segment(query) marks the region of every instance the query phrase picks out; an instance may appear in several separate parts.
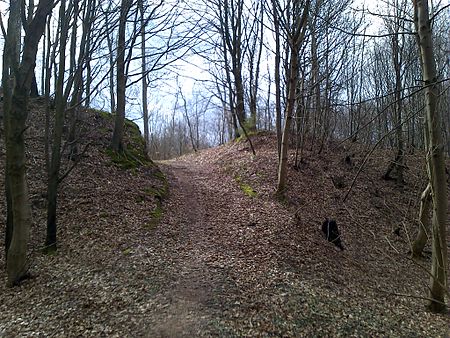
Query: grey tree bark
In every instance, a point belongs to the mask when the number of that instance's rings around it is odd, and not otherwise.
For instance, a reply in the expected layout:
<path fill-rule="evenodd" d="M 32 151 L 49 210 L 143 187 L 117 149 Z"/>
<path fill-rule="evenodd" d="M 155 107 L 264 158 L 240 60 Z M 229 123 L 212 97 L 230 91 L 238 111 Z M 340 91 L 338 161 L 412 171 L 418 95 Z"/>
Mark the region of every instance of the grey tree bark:
<path fill-rule="evenodd" d="M 281 152 L 282 135 L 281 118 L 282 113 L 281 110 L 281 81 L 280 72 L 281 58 L 280 35 L 280 26 L 278 9 L 276 0 L 272 0 L 273 14 L 274 29 L 275 37 L 275 70 L 274 75 L 275 79 L 275 96 L 276 104 L 275 102 L 276 110 L 276 115 L 275 119 L 277 139 L 277 145 L 278 157 L 280 160 Z"/>
<path fill-rule="evenodd" d="M 431 190 L 433 205 L 433 213 L 431 230 L 432 234 L 432 263 L 430 285 L 430 301 L 428 305 L 429 309 L 436 312 L 442 312 L 446 310 L 445 297 L 447 291 L 447 272 L 448 266 L 447 231 L 446 227 L 448 202 L 444 152 L 444 144 L 440 126 L 442 120 L 440 111 L 437 108 L 439 89 L 437 83 L 437 77 L 436 64 L 434 56 L 432 34 L 429 13 L 428 0 L 413 0 L 417 11 L 418 29 L 420 48 L 420 52 L 422 60 L 422 69 L 423 81 L 426 99 L 426 119 L 429 133 L 428 142 L 427 160 L 429 168 L 429 179 L 431 186 Z"/>
<path fill-rule="evenodd" d="M 288 151 L 290 135 L 290 128 L 296 100 L 298 73 L 298 60 L 300 48 L 304 38 L 310 3 L 310 0 L 308 0 L 304 3 L 298 0 L 293 1 L 293 11 L 292 16 L 293 18 L 292 31 L 286 32 L 289 40 L 288 43 L 290 50 L 290 68 L 288 88 L 288 98 L 285 115 L 285 123 L 282 137 L 281 152 L 278 169 L 277 196 L 283 196 L 286 188 Z"/>
<path fill-rule="evenodd" d="M 257 2 L 254 9 L 255 13 L 251 29 L 246 38 L 249 43 L 247 50 L 248 58 L 248 92 L 250 116 L 249 123 L 248 123 L 250 131 L 256 131 L 258 122 L 258 111 L 257 106 L 260 76 L 261 60 L 263 48 L 264 30 L 264 8 L 263 4 Z"/>
<path fill-rule="evenodd" d="M 142 82 L 142 108 L 143 112 L 144 134 L 146 153 L 148 154 L 149 150 L 150 140 L 149 121 L 148 102 L 148 88 L 147 71 L 146 48 L 146 42 L 145 19 L 145 12 L 143 0 L 139 0 L 138 4 L 141 16 L 140 18 L 141 30 L 141 60 Z"/>
<path fill-rule="evenodd" d="M 39 41 L 43 34 L 46 21 L 53 8 L 54 4 L 53 0 L 44 0 L 40 1 L 33 18 L 29 22 L 25 31 L 22 56 L 20 63 L 17 45 L 19 34 L 15 20 L 20 16 L 21 1 L 13 0 L 10 3 L 10 15 L 3 59 L 3 73 L 2 84 L 4 92 L 5 132 L 6 156 L 6 174 L 7 198 L 11 203 L 7 206 L 11 211 L 11 238 L 7 250 L 7 286 L 13 286 L 26 276 L 28 271 L 27 254 L 27 249 L 32 218 L 26 175 L 26 165 L 24 135 L 28 113 L 28 104 L 32 80 L 34 72 Z"/>
<path fill-rule="evenodd" d="M 60 0 L 60 15 L 59 56 L 58 69 L 58 77 L 56 82 L 55 95 L 55 110 L 53 134 L 53 138 L 48 176 L 47 193 L 47 229 L 45 245 L 45 252 L 50 253 L 56 251 L 56 223 L 57 193 L 58 183 L 61 160 L 61 149 L 62 135 L 67 102 L 64 92 L 65 73 L 66 59 L 65 54 L 67 43 L 69 28 L 70 14 L 70 10 L 66 11 L 66 0 Z"/>
<path fill-rule="evenodd" d="M 429 183 L 421 195 L 420 209 L 419 212 L 419 227 L 418 232 L 416 238 L 413 242 L 411 248 L 411 253 L 414 258 L 419 257 L 422 255 L 425 246 L 430 236 L 430 218 L 429 216 L 432 204 L 431 195 L 431 186 Z"/>
<path fill-rule="evenodd" d="M 394 19 L 386 19 L 388 28 L 392 35 L 392 60 L 395 76 L 395 87 L 394 91 L 395 109 L 394 121 L 396 126 L 396 130 L 395 132 L 397 144 L 397 153 L 395 159 L 390 164 L 383 177 L 386 179 L 392 179 L 391 174 L 395 172 L 396 174 L 396 181 L 400 184 L 404 183 L 404 151 L 403 118 L 403 97 L 402 72 L 403 60 L 404 36 L 400 37 L 400 29 L 404 29 L 404 20 L 402 17 L 403 10 L 402 5 L 406 7 L 406 3 L 402 4 L 395 0 L 394 5 L 394 10 L 397 12 Z M 402 38 L 401 44 L 400 42 L 400 38 Z"/>
<path fill-rule="evenodd" d="M 125 62 L 125 48 L 126 50 L 125 42 L 126 26 L 127 18 L 130 7 L 130 0 L 122 0 L 120 10 L 120 14 L 118 35 L 117 58 L 116 64 L 117 70 L 116 78 L 117 98 L 117 105 L 114 129 L 112 138 L 111 147 L 114 152 L 122 152 L 124 149 L 123 142 L 123 138 L 125 118 L 126 94 L 126 85 Z"/>

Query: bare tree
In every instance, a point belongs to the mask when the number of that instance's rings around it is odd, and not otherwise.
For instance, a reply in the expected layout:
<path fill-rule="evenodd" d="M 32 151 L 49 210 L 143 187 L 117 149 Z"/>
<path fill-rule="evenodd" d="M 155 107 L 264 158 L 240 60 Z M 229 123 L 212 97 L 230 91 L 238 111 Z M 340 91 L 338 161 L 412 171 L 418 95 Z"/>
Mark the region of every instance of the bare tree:
<path fill-rule="evenodd" d="M 147 69 L 146 46 L 146 38 L 145 15 L 145 9 L 143 0 L 139 0 L 138 4 L 140 13 L 140 18 L 141 32 L 140 30 L 141 38 L 141 51 L 142 83 L 142 108 L 143 112 L 144 132 L 144 136 L 146 149 L 146 153 L 148 153 L 149 142 L 150 140 L 149 123 L 148 100 L 148 78 Z"/>
<path fill-rule="evenodd" d="M 405 164 L 404 163 L 404 147 L 403 124 L 403 94 L 402 73 L 401 69 L 403 65 L 403 47 L 405 43 L 404 34 L 400 35 L 399 32 L 405 30 L 405 24 L 404 15 L 400 15 L 405 12 L 405 1 L 401 3 L 397 0 L 392 4 L 392 14 L 387 18 L 385 18 L 386 25 L 388 26 L 388 31 L 391 35 L 392 49 L 392 61 L 395 77 L 395 82 L 394 96 L 395 108 L 394 121 L 396 128 L 397 153 L 394 161 L 392 161 L 383 177 L 390 180 L 392 172 L 396 172 L 396 178 L 398 183 L 403 183 L 404 179 L 403 174 Z"/>
<path fill-rule="evenodd" d="M 307 21 L 309 10 L 310 0 L 303 1 L 295 0 L 288 5 L 292 5 L 292 13 L 286 13 L 282 24 L 288 40 L 286 41 L 290 51 L 289 71 L 288 90 L 288 99 L 285 114 L 285 122 L 282 139 L 280 160 L 279 158 L 278 172 L 277 195 L 283 196 L 286 186 L 288 153 L 292 116 L 295 108 L 298 77 L 298 61 L 300 48 L 303 42 L 307 25 Z M 293 23 L 288 23 L 291 18 Z M 284 12 L 280 10 L 277 12 L 281 13 Z"/>
<path fill-rule="evenodd" d="M 440 111 L 437 108 L 439 89 L 437 82 L 436 62 L 435 62 L 431 27 L 428 4 L 428 0 L 418 0 L 413 2 L 416 8 L 418 24 L 417 23 L 419 37 L 422 69 L 424 87 L 426 99 L 426 116 L 428 136 L 427 158 L 429 178 L 432 194 L 433 207 L 432 228 L 432 262 L 430 286 L 430 299 L 429 308 L 433 311 L 441 312 L 446 310 L 445 297 L 447 290 L 447 271 L 448 267 L 447 238 L 446 228 L 448 203 L 446 178 L 445 169 L 444 146 L 440 125 L 442 120 Z"/>
<path fill-rule="evenodd" d="M 274 25 L 275 43 L 275 68 L 274 81 L 275 81 L 276 119 L 275 117 L 276 125 L 277 143 L 278 157 L 280 158 L 281 153 L 282 131 L 281 123 L 282 119 L 281 96 L 281 81 L 280 72 L 281 60 L 280 25 L 279 12 L 276 0 L 272 0 L 273 18 Z"/>
<path fill-rule="evenodd" d="M 253 3 L 254 8 L 252 9 L 253 15 L 251 15 L 252 21 L 250 27 L 246 32 L 246 39 L 248 42 L 248 48 L 246 49 L 246 53 L 248 61 L 248 96 L 249 100 L 250 119 L 248 124 L 251 131 L 256 131 L 258 118 L 258 107 L 257 107 L 260 78 L 261 59 L 263 50 L 264 34 L 264 9 L 263 2 L 256 1 L 258 2 Z"/>
<path fill-rule="evenodd" d="M 6 248 L 7 252 L 7 262 L 6 266 L 9 286 L 17 284 L 28 273 L 27 254 L 27 248 L 30 228 L 32 220 L 27 181 L 26 176 L 26 168 L 24 135 L 28 113 L 28 103 L 35 66 L 39 41 L 44 31 L 47 18 L 51 13 L 54 5 L 53 0 L 41 0 L 25 29 L 22 55 L 18 47 L 20 32 L 16 21 L 20 19 L 21 1 L 10 1 L 10 14 L 7 31 L 5 33 L 5 48 L 3 58 L 2 86 L 4 91 L 5 132 L 6 154 L 6 170 L 5 181 L 8 213 L 8 224 Z"/>
<path fill-rule="evenodd" d="M 57 195 L 57 190 L 61 160 L 61 155 L 60 151 L 62 139 L 62 135 L 67 101 L 64 95 L 64 76 L 66 68 L 66 59 L 65 54 L 69 31 L 69 25 L 72 8 L 68 9 L 65 0 L 61 0 L 59 18 L 60 22 L 59 45 L 59 51 L 58 74 L 57 85 L 55 89 L 55 119 L 53 134 L 53 140 L 50 164 L 48 175 L 48 185 L 47 189 L 48 197 L 47 228 L 46 251 L 51 252 L 56 250 L 56 217 Z"/>
<path fill-rule="evenodd" d="M 69 126 L 68 142 L 69 148 L 69 159 L 78 162 L 77 131 L 77 126 L 79 107 L 82 101 L 83 85 L 83 72 L 90 54 L 88 41 L 90 37 L 92 24 L 95 13 L 95 0 L 87 0 L 80 4 L 76 2 L 67 4 L 66 0 L 61 0 L 60 4 L 58 37 L 59 47 L 58 77 L 56 82 L 55 95 L 55 107 L 53 131 L 51 146 L 51 156 L 47 159 L 48 167 L 47 200 L 47 232 L 45 246 L 46 252 L 52 252 L 56 250 L 57 246 L 57 195 L 59 184 L 66 173 L 61 174 L 61 167 L 63 147 L 63 132 L 65 121 L 68 116 Z M 83 21 L 82 34 L 77 45 L 78 35 L 78 24 L 81 11 L 83 14 Z M 66 54 L 67 47 L 70 51 L 69 70 L 67 75 Z M 47 69 L 47 76 L 50 76 L 51 70 Z M 47 98 L 51 93 L 46 93 Z"/>
<path fill-rule="evenodd" d="M 126 95 L 126 75 L 125 71 L 126 65 L 125 55 L 126 51 L 126 25 L 129 12 L 132 4 L 131 0 L 122 0 L 120 8 L 120 14 L 118 31 L 117 54 L 116 66 L 117 66 L 116 74 L 117 78 L 116 82 L 117 90 L 117 102 L 115 122 L 111 145 L 112 150 L 119 152 L 123 152 L 124 148 L 123 143 L 123 138 L 125 117 Z"/>

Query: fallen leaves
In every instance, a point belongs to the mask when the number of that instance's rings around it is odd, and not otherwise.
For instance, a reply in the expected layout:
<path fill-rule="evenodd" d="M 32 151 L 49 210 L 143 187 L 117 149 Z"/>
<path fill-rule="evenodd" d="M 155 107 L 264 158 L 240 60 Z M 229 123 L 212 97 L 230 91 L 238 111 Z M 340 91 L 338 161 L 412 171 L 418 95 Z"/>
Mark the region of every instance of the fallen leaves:
<path fill-rule="evenodd" d="M 371 162 L 356 185 L 346 206 L 339 203 L 342 192 L 337 190 L 330 177 L 351 177 L 356 169 L 346 167 L 344 149 L 318 156 L 306 151 L 306 159 L 297 170 L 290 168 L 288 197 L 284 205 L 273 199 L 276 176 L 276 139 L 269 133 L 254 138 L 257 154 L 253 157 L 239 142 L 160 164 L 169 181 L 169 196 L 162 203 L 159 223 L 151 228 L 152 214 L 159 202 L 152 194 L 161 189 L 161 181 L 150 169 L 122 170 L 113 165 L 101 149 L 103 140 L 96 134 L 99 142 L 61 186 L 58 212 L 59 248 L 56 256 L 44 256 L 39 252 L 44 237 L 45 211 L 42 207 L 45 174 L 42 170 L 42 149 L 38 143 L 32 145 L 35 165 L 29 171 L 35 221 L 31 244 L 32 273 L 36 276 L 15 289 L 7 289 L 0 282 L 0 336 L 106 336 L 110 337 L 159 336 L 306 336 L 445 336 L 449 318 L 424 312 L 422 300 L 393 294 L 424 295 L 429 276 L 404 254 L 409 248 L 404 236 L 392 236 L 392 227 L 403 221 L 408 232 L 414 230 L 416 188 L 422 184 L 421 167 L 410 166 L 410 183 L 401 191 L 390 182 L 378 180 L 386 159 L 381 151 L 378 163 Z M 319 228 L 324 217 L 336 217 L 347 250 L 341 253 L 323 239 Z M 258 196 L 248 197 L 239 184 L 247 184 Z M 363 155 L 352 149 L 352 160 L 356 165 Z M 401 253 L 392 252 L 391 244 Z"/>

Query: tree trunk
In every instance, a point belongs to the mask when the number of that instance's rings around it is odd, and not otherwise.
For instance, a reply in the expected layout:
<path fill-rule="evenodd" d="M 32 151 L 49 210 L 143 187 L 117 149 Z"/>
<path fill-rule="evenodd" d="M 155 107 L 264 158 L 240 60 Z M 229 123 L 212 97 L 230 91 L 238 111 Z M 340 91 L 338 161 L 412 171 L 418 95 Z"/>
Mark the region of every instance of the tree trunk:
<path fill-rule="evenodd" d="M 403 125 L 402 111 L 403 107 L 402 96 L 401 64 L 401 58 L 398 37 L 398 33 L 392 37 L 393 64 L 395 72 L 395 120 L 396 128 L 397 150 L 397 154 L 395 159 L 389 166 L 384 176 L 385 179 L 390 179 L 393 171 L 396 173 L 396 181 L 401 184 L 404 183 L 404 148 Z"/>
<path fill-rule="evenodd" d="M 108 28 L 108 32 L 106 34 L 106 39 L 108 48 L 109 64 L 110 69 L 109 70 L 109 84 L 110 106 L 110 110 L 112 114 L 115 113 L 116 109 L 116 103 L 114 85 L 114 63 L 115 65 L 114 56 L 114 50 L 113 41 L 111 35 L 112 35 Z M 105 22 L 108 23 L 108 14 L 111 9 L 110 6 L 111 8 L 112 3 L 110 3 L 110 4 L 105 12 Z"/>
<path fill-rule="evenodd" d="M 29 237 L 29 233 L 32 221 L 31 208 L 26 177 L 26 170 L 25 147 L 23 132 L 27 116 L 27 100 L 28 91 L 16 88 L 13 95 L 11 108 L 10 112 L 6 113 L 5 120 L 7 126 L 6 146 L 7 158 L 6 162 L 8 177 L 8 186 L 10 187 L 13 227 L 10 243 L 8 248 L 7 263 L 8 286 L 12 286 L 18 283 L 26 274 L 28 270 L 28 266 L 26 256 Z"/>
<path fill-rule="evenodd" d="M 35 72 L 33 75 L 31 87 L 30 92 L 30 97 L 34 98 L 39 97 L 39 94 L 37 82 Z"/>
<path fill-rule="evenodd" d="M 12 232 L 8 249 L 6 267 L 9 286 L 13 286 L 26 276 L 28 268 L 27 259 L 27 249 L 32 218 L 26 174 L 26 166 L 24 133 L 26 129 L 26 122 L 28 115 L 28 104 L 31 86 L 35 65 L 39 41 L 43 33 L 47 16 L 51 13 L 53 6 L 53 1 L 49 0 L 40 2 L 33 18 L 29 22 L 24 40 L 22 58 L 19 64 L 17 44 L 20 34 L 17 30 L 16 20 L 20 17 L 20 1 L 11 1 L 9 20 L 3 59 L 3 75 L 2 84 L 4 92 L 5 132 L 6 156 L 6 172 L 7 200 L 10 200 L 8 215 L 12 215 L 11 228 Z"/>
<path fill-rule="evenodd" d="M 278 171 L 278 176 L 277 195 L 281 196 L 284 194 L 286 186 L 287 170 L 288 153 L 290 133 L 290 128 L 292 119 L 292 115 L 294 110 L 298 73 L 298 51 L 297 46 L 291 46 L 290 67 L 289 90 L 288 99 L 286 109 L 284 130 L 282 135 L 281 152 Z"/>
<path fill-rule="evenodd" d="M 289 38 L 287 44 L 290 48 L 289 80 L 288 87 L 288 92 L 286 109 L 284 130 L 282 135 L 281 154 L 279 159 L 278 172 L 277 192 L 276 193 L 279 197 L 283 197 L 286 188 L 287 172 L 288 151 L 290 135 L 290 128 L 296 100 L 297 85 L 298 79 L 298 62 L 300 47 L 303 41 L 305 32 L 309 9 L 310 1 L 307 0 L 302 9 L 300 7 L 300 1 L 294 1 L 292 14 L 293 20 L 293 30 L 290 32 L 286 32 Z"/>
<path fill-rule="evenodd" d="M 428 1 L 424 0 L 417 0 L 415 4 L 417 8 L 420 48 L 423 68 L 422 71 L 425 88 L 426 102 L 426 118 L 428 127 L 429 141 L 427 159 L 429 167 L 429 179 L 431 186 L 433 204 L 432 233 L 432 262 L 430 286 L 430 296 L 431 300 L 428 306 L 432 311 L 441 312 L 446 310 L 445 297 L 447 289 L 447 274 L 448 264 L 446 236 L 447 209 L 448 205 L 446 176 L 445 174 L 444 147 L 442 135 L 440 126 L 441 120 L 440 112 L 437 108 L 437 104 L 439 92 L 437 83 L 437 76 L 429 14 Z"/>
<path fill-rule="evenodd" d="M 238 64 L 234 66 L 233 73 L 235 82 L 236 102 L 236 112 L 237 118 L 240 124 L 242 123 L 242 127 L 246 128 L 246 117 L 244 101 L 244 90 L 242 76 L 242 72 L 241 68 L 239 64 Z M 234 62 L 238 63 L 238 61 L 234 61 Z"/>
<path fill-rule="evenodd" d="M 129 0 L 122 0 L 120 13 L 118 37 L 117 60 L 117 107 L 115 119 L 115 124 L 112 139 L 111 147 L 114 152 L 123 152 L 124 148 L 123 143 L 123 138 L 125 117 L 126 97 L 126 85 L 125 62 L 125 44 L 126 24 L 129 8 Z"/>
<path fill-rule="evenodd" d="M 143 117 L 144 129 L 145 149 L 147 155 L 149 152 L 149 143 L 150 139 L 149 126 L 148 98 L 148 89 L 146 55 L 146 34 L 145 30 L 144 7 L 143 0 L 139 0 L 139 6 L 141 14 L 140 22 L 141 26 L 141 53 L 142 83 L 142 95 Z"/>
<path fill-rule="evenodd" d="M 320 120 L 322 112 L 321 101 L 321 87 L 319 63 L 317 49 L 318 49 L 317 42 L 317 32 L 315 32 L 316 28 L 316 19 L 313 19 L 311 26 L 312 33 L 311 36 L 311 68 L 312 94 L 312 103 L 313 123 L 311 141 L 311 148 L 312 150 L 316 142 L 317 135 L 320 133 L 318 129 L 320 125 Z M 318 2 L 316 5 L 316 10 L 318 10 Z"/>
<path fill-rule="evenodd" d="M 421 199 L 419 215 L 419 227 L 416 239 L 414 241 L 412 244 L 411 251 L 412 255 L 414 258 L 422 256 L 423 250 L 428 240 L 429 236 L 430 224 L 430 220 L 431 198 L 431 186 L 429 183 L 426 188 L 421 195 Z"/>
<path fill-rule="evenodd" d="M 65 113 L 67 102 L 64 93 L 64 80 L 66 60 L 65 52 L 67 43 L 70 17 L 66 12 L 66 0 L 60 0 L 60 14 L 61 28 L 59 38 L 59 49 L 58 76 L 55 91 L 55 114 L 52 145 L 50 164 L 48 175 L 47 194 L 47 228 L 45 246 L 45 252 L 50 253 L 56 251 L 57 245 L 57 240 L 56 236 L 57 230 L 56 220 L 57 200 L 57 194 L 59 175 L 61 160 L 61 147 Z"/>
<path fill-rule="evenodd" d="M 256 132 L 258 125 L 258 112 L 257 105 L 259 85 L 260 68 L 263 47 L 264 27 L 264 6 L 260 4 L 261 7 L 259 16 L 256 20 L 256 12 L 255 14 L 255 27 L 253 40 L 247 49 L 248 57 L 248 63 L 249 79 L 248 83 L 249 91 L 249 106 L 250 114 L 249 127 L 251 132 Z M 256 23 L 257 20 L 260 23 Z"/>
<path fill-rule="evenodd" d="M 277 145 L 278 157 L 280 160 L 281 154 L 282 135 L 281 118 L 281 91 L 280 68 L 281 62 L 280 39 L 280 26 L 277 9 L 276 0 L 272 0 L 274 21 L 275 39 L 275 89 L 276 111 L 276 117 L 275 121 L 276 125 Z"/>
<path fill-rule="evenodd" d="M 6 221 L 5 238 L 5 260 L 7 260 L 8 256 L 8 250 L 10 246 L 12 240 L 13 228 L 13 224 L 12 203 L 11 192 L 9 188 L 10 183 L 8 179 L 6 179 L 9 175 L 7 171 L 5 174 L 5 193 L 7 205 L 7 217 Z"/>

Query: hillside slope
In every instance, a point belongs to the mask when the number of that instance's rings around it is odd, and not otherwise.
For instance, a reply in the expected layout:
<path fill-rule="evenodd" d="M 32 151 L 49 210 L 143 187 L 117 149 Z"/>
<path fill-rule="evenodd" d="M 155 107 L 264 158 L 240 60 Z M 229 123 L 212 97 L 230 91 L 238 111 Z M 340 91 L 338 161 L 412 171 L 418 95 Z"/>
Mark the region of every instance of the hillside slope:
<path fill-rule="evenodd" d="M 417 219 L 419 196 L 426 184 L 423 154 L 407 155 L 406 184 L 401 186 L 381 178 L 394 155 L 390 151 L 376 150 L 369 159 L 353 187 L 346 202 L 342 202 L 359 168 L 370 148 L 350 142 L 344 143 L 332 142 L 321 155 L 306 149 L 303 162 L 296 168 L 292 167 L 294 151 L 291 152 L 286 201 L 273 207 L 271 214 L 274 218 L 286 212 L 293 217 L 288 223 L 281 217 L 275 226 L 276 239 L 272 246 L 277 252 L 277 268 L 289 275 L 287 284 L 308 285 L 317 297 L 317 302 L 300 306 L 305 300 L 301 290 L 294 288 L 284 294 L 296 305 L 292 313 L 286 313 L 286 318 L 291 318 L 295 322 L 315 318 L 319 323 L 310 325 L 301 322 L 294 331 L 295 335 L 305 332 L 302 325 L 317 333 L 323 331 L 323 335 L 418 336 L 444 336 L 450 325 L 450 318 L 446 316 L 435 316 L 425 312 L 424 305 L 429 279 L 430 249 L 426 249 L 426 257 L 419 261 L 411 260 L 408 253 L 410 241 L 414 239 L 418 225 Z M 277 160 L 275 134 L 261 133 L 253 139 L 257 154 L 252 156 L 247 142 L 241 141 L 205 151 L 195 158 L 196 163 L 213 163 L 221 168 L 222 173 L 233 179 L 244 195 L 257 195 L 253 200 L 274 201 Z M 346 251 L 341 252 L 323 239 L 320 227 L 326 217 L 337 219 Z M 241 213 L 241 218 L 253 218 L 251 209 Z M 263 218 L 252 222 L 264 224 L 267 219 Z M 312 312 L 308 319 L 303 311 Z"/>
<path fill-rule="evenodd" d="M 289 188 L 286 201 L 280 202 L 273 198 L 276 176 L 275 136 L 267 132 L 254 137 L 257 155 L 253 157 L 244 140 L 158 164 L 165 176 L 153 164 L 128 166 L 126 161 L 114 164 L 106 151 L 112 121 L 95 111 L 85 118 L 84 141 L 94 143 L 81 162 L 61 186 L 59 250 L 55 256 L 42 256 L 40 249 L 44 239 L 45 217 L 41 194 L 45 192 L 39 121 L 29 131 L 30 180 L 35 224 L 32 233 L 32 279 L 13 289 L 5 289 L 4 258 L 0 253 L 0 336 L 13 337 L 17 335 L 151 337 L 236 336 L 390 336 L 445 337 L 449 328 L 449 316 L 427 313 L 423 307 L 428 280 L 429 256 L 415 263 L 408 258 L 408 239 L 415 234 L 418 196 L 425 183 L 420 155 L 409 157 L 405 187 L 399 187 L 393 182 L 380 179 L 391 155 L 384 151 L 375 152 L 354 187 L 345 205 L 341 200 L 367 149 L 355 144 L 332 144 L 321 156 L 308 151 L 299 169 L 289 168 Z M 341 252 L 323 238 L 320 227 L 324 217 L 335 217 L 338 223 L 346 250 Z M 166 188 L 170 191 L 159 208 L 159 201 Z M 128 135 L 130 142 L 136 141 L 135 132 Z M 37 108 L 33 120 L 42 113 Z M 129 132 L 136 128 L 128 122 Z M 351 165 L 344 160 L 350 154 Z"/>
<path fill-rule="evenodd" d="M 0 198 L 0 277 L 0 336 L 34 335 L 39 334 L 62 336 L 82 334 L 90 324 L 89 334 L 116 332 L 117 328 L 111 329 L 108 323 L 102 324 L 103 313 L 109 311 L 112 305 L 119 307 L 121 298 L 125 299 L 124 306 L 130 314 L 134 312 L 133 307 L 129 307 L 137 293 L 134 288 L 147 286 L 146 281 L 137 277 L 130 279 L 136 272 L 130 257 L 131 248 L 135 249 L 137 243 L 145 248 L 145 239 L 155 223 L 155 215 L 158 211 L 158 201 L 155 197 L 165 190 L 167 183 L 156 165 L 142 158 L 143 144 L 137 125 L 127 120 L 125 127 L 125 140 L 130 156 L 121 159 L 107 151 L 114 123 L 112 116 L 103 112 L 92 110 L 84 111 L 80 123 L 81 132 L 79 136 L 80 150 L 87 148 L 80 162 L 62 182 L 59 189 L 58 208 L 58 250 L 55 256 L 47 256 L 41 253 L 45 240 L 46 218 L 46 179 L 44 145 L 45 112 L 39 99 L 31 102 L 29 124 L 26 136 L 29 182 L 33 216 L 29 252 L 32 278 L 16 288 L 10 289 L 5 288 L 6 281 L 4 253 L 4 228 L 6 213 L 6 205 L 3 192 Z M 3 137 L 0 141 L 0 191 L 4 191 L 4 168 L 5 154 Z M 61 173 L 65 173 L 73 164 L 65 155 Z M 145 269 L 147 262 L 142 260 L 138 269 Z M 124 323 L 128 320 L 124 312 L 121 316 Z M 135 283 L 130 290 L 124 288 Z"/>

